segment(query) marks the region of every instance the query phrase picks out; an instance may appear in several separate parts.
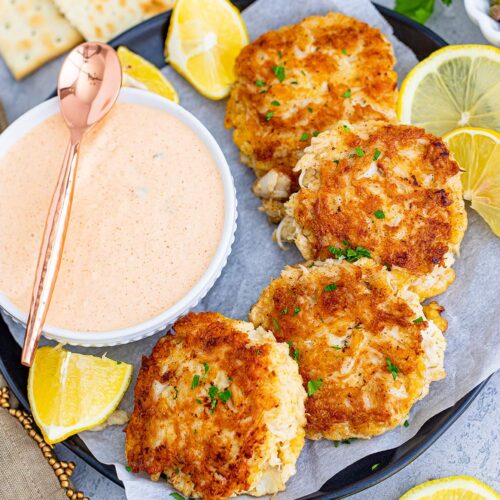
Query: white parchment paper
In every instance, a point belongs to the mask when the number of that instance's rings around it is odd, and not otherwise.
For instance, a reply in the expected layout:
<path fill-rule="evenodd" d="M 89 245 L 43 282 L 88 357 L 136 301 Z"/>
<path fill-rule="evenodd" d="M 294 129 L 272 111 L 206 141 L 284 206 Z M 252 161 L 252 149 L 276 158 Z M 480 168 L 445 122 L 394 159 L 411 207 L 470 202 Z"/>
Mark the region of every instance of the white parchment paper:
<path fill-rule="evenodd" d="M 449 326 L 446 336 L 448 344 L 445 361 L 447 378 L 431 385 L 430 394 L 412 409 L 409 428 L 400 427 L 382 436 L 364 441 L 360 440 L 335 448 L 330 441 L 307 442 L 297 465 L 297 473 L 288 483 L 286 492 L 280 493 L 278 499 L 294 499 L 318 490 L 330 477 L 353 462 L 375 452 L 396 447 L 411 438 L 429 418 L 452 405 L 500 367 L 498 340 L 500 301 L 500 241 L 477 215 L 469 210 L 469 226 L 455 267 L 457 278 L 449 290 L 438 299 L 445 308 Z M 296 250 L 281 251 L 271 239 L 273 227 L 269 225 L 264 214 L 258 212 L 259 200 L 249 191 L 255 175 L 239 162 L 239 153 L 232 141 L 232 132 L 224 129 L 225 102 L 213 102 L 204 98 L 170 68 L 164 69 L 179 91 L 182 105 L 200 119 L 213 134 L 225 153 L 234 177 L 237 191 L 239 215 L 235 242 L 227 265 L 219 280 L 196 310 L 214 310 L 238 319 L 246 319 L 249 310 L 271 278 L 277 277 L 284 266 L 302 260 Z M 401 80 L 416 63 L 414 54 L 393 36 L 390 26 L 367 0 L 257 0 L 243 14 L 252 40 L 264 32 L 299 21 L 308 15 L 325 13 L 332 10 L 351 15 L 381 29 L 393 43 L 398 61 L 396 68 Z M 124 450 L 125 435 L 120 427 L 113 427 L 97 432 L 85 432 L 80 435 L 100 462 L 115 464 L 119 478 L 124 482 L 128 500 L 164 500 L 172 490 L 165 482 L 153 483 L 145 475 L 126 472 Z M 148 355 L 160 336 L 156 335 L 148 339 L 123 346 L 98 349 L 72 348 L 77 351 L 100 355 L 107 351 L 109 357 L 135 364 L 134 379 L 120 406 L 128 411 L 132 409 L 134 385 L 142 355 Z M 14 335 L 20 340 L 23 333 L 13 326 Z"/>

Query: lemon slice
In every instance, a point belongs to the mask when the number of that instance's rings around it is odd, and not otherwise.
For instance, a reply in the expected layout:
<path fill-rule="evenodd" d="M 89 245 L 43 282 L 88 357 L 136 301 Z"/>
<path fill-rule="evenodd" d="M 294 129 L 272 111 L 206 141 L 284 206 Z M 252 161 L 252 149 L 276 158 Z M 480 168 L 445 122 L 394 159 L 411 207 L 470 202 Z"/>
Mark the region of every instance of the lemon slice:
<path fill-rule="evenodd" d="M 129 385 L 132 373 L 132 365 L 109 359 L 73 353 L 59 346 L 38 348 L 34 362 L 30 370 L 28 380 L 28 396 L 33 416 L 47 443 L 56 443 L 75 433 L 95 427 L 105 421 L 117 407 Z"/>
<path fill-rule="evenodd" d="M 451 477 L 429 481 L 411 489 L 399 499 L 401 500 L 499 500 L 500 496 L 492 488 L 476 479 L 468 476 L 451 476 Z"/>
<path fill-rule="evenodd" d="M 247 31 L 243 20 L 237 8 L 227 0 L 177 0 L 173 11 L 165 47 L 165 54 L 169 63 L 181 74 L 202 94 L 211 99 L 221 99 L 227 96 L 234 81 L 234 66 L 235 60 L 241 50 L 249 41 Z"/>
<path fill-rule="evenodd" d="M 470 127 L 458 129 L 442 137 L 453 153 L 456 160 L 464 171 L 462 181 L 464 189 L 464 198 L 471 201 L 471 207 L 479 213 L 492 229 L 495 235 L 500 237 L 500 134 L 493 131 Z"/>
<path fill-rule="evenodd" d="M 420 126 L 437 135 L 441 136 L 459 127 L 472 126 L 500 131 L 500 49 L 485 45 L 460 45 L 442 48 L 415 66 L 403 82 L 399 96 L 398 107 L 398 116 L 403 123 Z"/>
<path fill-rule="evenodd" d="M 121 46 L 116 50 L 122 66 L 123 82 L 123 86 L 138 88 L 151 91 L 179 104 L 179 97 L 173 85 L 161 72 L 158 68 L 148 61 L 124 46 Z"/>

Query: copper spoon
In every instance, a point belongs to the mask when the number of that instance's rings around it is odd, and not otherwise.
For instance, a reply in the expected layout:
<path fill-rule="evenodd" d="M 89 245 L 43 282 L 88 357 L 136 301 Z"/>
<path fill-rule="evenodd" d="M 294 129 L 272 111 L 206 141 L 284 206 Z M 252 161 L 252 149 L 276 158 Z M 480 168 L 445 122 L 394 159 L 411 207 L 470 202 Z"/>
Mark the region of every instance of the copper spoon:
<path fill-rule="evenodd" d="M 66 233 L 70 216 L 80 144 L 85 133 L 106 115 L 116 101 L 121 85 L 122 74 L 119 60 L 115 51 L 108 45 L 96 42 L 85 42 L 71 51 L 64 62 L 59 75 L 58 92 L 61 113 L 70 132 L 70 140 L 66 151 L 49 210 L 39 254 L 24 342 L 21 361 L 23 365 L 31 366 L 49 307 L 63 252 Z"/>

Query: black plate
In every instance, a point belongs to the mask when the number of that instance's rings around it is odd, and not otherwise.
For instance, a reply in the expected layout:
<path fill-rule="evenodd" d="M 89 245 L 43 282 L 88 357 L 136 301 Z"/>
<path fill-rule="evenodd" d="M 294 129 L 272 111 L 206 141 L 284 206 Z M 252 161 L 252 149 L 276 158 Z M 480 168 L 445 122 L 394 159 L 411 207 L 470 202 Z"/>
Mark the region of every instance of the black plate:
<path fill-rule="evenodd" d="M 321 490 L 304 498 L 322 498 L 337 499 L 351 495 L 376 484 L 404 468 L 428 448 L 446 431 L 469 406 L 485 385 L 487 380 L 478 386 L 453 406 L 428 420 L 414 437 L 399 447 L 370 455 L 356 462 L 338 473 L 323 485 Z M 163 47 L 171 14 L 165 13 L 150 19 L 118 36 L 110 44 L 114 46 L 125 45 L 160 67 L 164 65 Z M 444 40 L 426 27 L 422 26 L 399 14 L 384 7 L 376 5 L 376 7 L 391 25 L 397 38 L 410 47 L 420 60 L 447 44 Z M 13 392 L 25 408 L 29 408 L 26 391 L 28 370 L 20 364 L 21 350 L 11 335 L 6 324 L 0 318 L 0 369 Z M 102 464 L 93 456 L 79 436 L 73 436 L 61 443 L 117 485 L 123 486 L 116 474 L 114 466 Z M 243 9 L 251 4 L 253 0 L 233 0 L 239 9 Z M 381 464 L 375 471 L 371 471 L 371 466 L 376 463 Z"/>

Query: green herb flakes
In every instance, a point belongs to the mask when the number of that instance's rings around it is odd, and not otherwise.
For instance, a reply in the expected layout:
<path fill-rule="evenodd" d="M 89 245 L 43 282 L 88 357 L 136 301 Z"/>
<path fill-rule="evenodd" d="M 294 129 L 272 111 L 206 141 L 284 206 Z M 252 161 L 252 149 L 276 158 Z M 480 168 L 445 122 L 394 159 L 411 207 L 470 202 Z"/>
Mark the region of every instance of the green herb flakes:
<path fill-rule="evenodd" d="M 276 100 L 273 100 L 271 103 L 271 105 L 276 106 L 280 106 L 280 102 Z"/>
<path fill-rule="evenodd" d="M 341 97 L 346 98 L 350 98 L 352 94 L 351 89 L 348 89 L 347 91 L 342 94 L 341 93 Z"/>
<path fill-rule="evenodd" d="M 193 377 L 191 385 L 191 389 L 195 389 L 199 385 L 200 381 L 200 375 L 197 374 Z"/>
<path fill-rule="evenodd" d="M 286 307 L 279 313 L 282 315 L 286 315 L 288 312 L 288 308 Z"/>
<path fill-rule="evenodd" d="M 322 379 L 318 379 L 316 380 L 309 380 L 307 386 L 307 392 L 309 397 L 310 397 L 320 389 L 323 383 Z"/>
<path fill-rule="evenodd" d="M 207 374 L 210 368 L 208 364 L 205 362 L 204 364 L 203 362 L 204 372 L 206 374 Z"/>
<path fill-rule="evenodd" d="M 342 127 L 345 132 L 349 132 L 351 130 L 349 126 L 345 124 Z"/>
<path fill-rule="evenodd" d="M 380 465 L 380 463 L 376 463 L 371 466 L 371 471 L 375 471 Z"/>
<path fill-rule="evenodd" d="M 216 386 L 212 385 L 211 385 L 208 391 L 208 394 L 211 399 L 213 399 L 217 396 L 218 392 L 218 388 Z"/>
<path fill-rule="evenodd" d="M 304 132 L 300 137 L 300 141 L 304 142 L 308 140 L 310 136 L 310 134 L 306 132 Z"/>
<path fill-rule="evenodd" d="M 419 317 L 414 320 L 413 321 L 414 324 L 417 324 L 423 322 L 424 320 L 422 316 Z"/>
<path fill-rule="evenodd" d="M 228 402 L 232 395 L 230 390 L 226 389 L 218 394 L 219 399 L 224 403 L 226 403 Z"/>
<path fill-rule="evenodd" d="M 342 54 L 347 55 L 348 55 L 348 53 L 346 49 L 344 48 L 342 49 L 341 50 Z"/>
<path fill-rule="evenodd" d="M 346 240 L 343 240 L 344 248 L 338 248 L 331 246 L 328 248 L 329 252 L 333 254 L 336 258 L 345 258 L 348 262 L 352 263 L 358 260 L 363 257 L 371 258 L 370 251 L 365 248 L 361 246 L 357 246 L 354 250 Z"/>
<path fill-rule="evenodd" d="M 403 425 L 404 425 L 405 428 L 409 427 L 409 425 L 410 425 L 408 420 L 405 420 Z"/>
<path fill-rule="evenodd" d="M 385 219 L 385 214 L 382 210 L 378 210 L 374 212 L 375 217 L 378 219 Z"/>
<path fill-rule="evenodd" d="M 378 160 L 381 154 L 381 153 L 382 152 L 377 149 L 375 149 L 374 156 L 373 155 L 373 160 L 376 161 Z"/>
<path fill-rule="evenodd" d="M 262 80 L 257 79 L 255 82 L 256 86 L 259 87 L 263 87 L 265 84 L 266 83 Z"/>
<path fill-rule="evenodd" d="M 116 361 L 117 366 L 118 365 L 122 364 L 122 362 L 120 361 Z"/>
<path fill-rule="evenodd" d="M 293 314 L 293 316 L 295 316 L 300 312 L 300 308 L 299 307 L 295 307 Z"/>
<path fill-rule="evenodd" d="M 272 318 L 272 321 L 278 333 L 279 331 L 280 333 L 280 326 L 278 322 L 275 318 Z"/>
<path fill-rule="evenodd" d="M 356 147 L 358 148 L 355 148 L 356 155 L 359 157 L 363 157 L 365 154 L 364 150 L 362 148 Z"/>
<path fill-rule="evenodd" d="M 332 283 L 325 286 L 324 289 L 325 292 L 329 292 L 333 291 L 337 289 L 337 285 L 334 283 Z"/>
<path fill-rule="evenodd" d="M 317 137 L 319 134 L 319 132 L 317 131 L 315 131 L 311 134 L 315 137 Z"/>
<path fill-rule="evenodd" d="M 312 113 L 313 112 L 313 108 L 312 107 L 308 107 L 307 109 L 309 113 Z"/>
<path fill-rule="evenodd" d="M 266 121 L 270 121 L 272 118 L 274 114 L 272 111 L 268 111 L 265 116 Z"/>
<path fill-rule="evenodd" d="M 397 375 L 399 372 L 399 368 L 395 365 L 393 364 L 389 358 L 386 358 L 387 368 L 391 373 L 394 380 L 396 380 L 397 376 Z"/>
<path fill-rule="evenodd" d="M 283 65 L 279 65 L 277 66 L 273 66 L 272 69 L 277 79 L 281 82 L 283 82 L 286 76 L 286 74 L 285 69 Z"/>
<path fill-rule="evenodd" d="M 127 472 L 131 472 L 132 470 L 130 466 L 126 466 L 125 469 L 126 467 Z"/>
<path fill-rule="evenodd" d="M 173 386 L 174 393 L 173 400 L 176 400 L 178 396 L 178 391 L 179 393 L 177 386 Z"/>
<path fill-rule="evenodd" d="M 278 54 L 279 59 L 283 58 L 282 57 L 282 51 L 280 50 L 279 49 Z"/>

